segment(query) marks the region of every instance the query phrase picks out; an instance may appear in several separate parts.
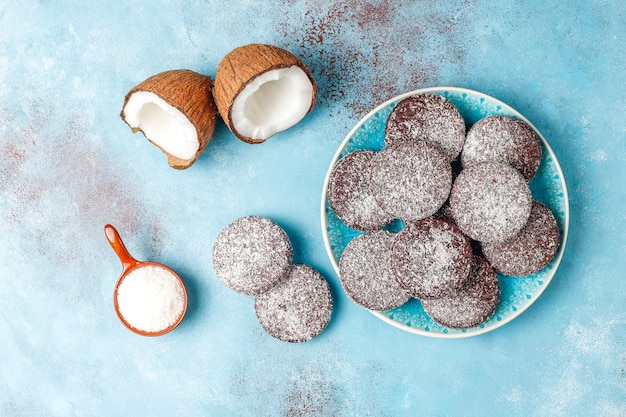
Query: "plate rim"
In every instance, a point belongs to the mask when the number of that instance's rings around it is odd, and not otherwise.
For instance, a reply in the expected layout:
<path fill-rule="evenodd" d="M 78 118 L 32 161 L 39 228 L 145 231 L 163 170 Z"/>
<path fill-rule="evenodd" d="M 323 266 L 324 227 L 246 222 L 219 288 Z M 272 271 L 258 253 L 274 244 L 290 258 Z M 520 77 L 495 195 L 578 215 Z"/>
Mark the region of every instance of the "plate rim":
<path fill-rule="evenodd" d="M 463 94 L 469 94 L 487 99 L 493 102 L 509 113 L 513 114 L 532 128 L 552 158 L 556 171 L 560 177 L 563 186 L 564 212 L 563 236 L 562 241 L 553 259 L 554 265 L 554 270 L 535 294 L 532 301 L 519 308 L 516 313 L 508 316 L 489 327 L 475 327 L 459 332 L 435 333 L 407 326 L 389 318 L 381 312 L 371 310 L 363 308 L 384 322 L 406 332 L 434 338 L 454 339 L 471 337 L 490 332 L 499 328 L 510 322 L 519 316 L 537 301 L 551 282 L 560 265 L 565 249 L 569 232 L 569 198 L 566 181 L 560 164 L 554 152 L 540 131 L 524 116 L 518 111 L 509 105 L 494 97 L 481 92 L 461 87 L 445 86 L 433 86 L 414 90 L 400 94 L 385 101 L 377 106 L 361 118 L 343 139 L 339 145 L 330 163 L 325 177 L 322 191 L 320 212 L 322 233 L 325 250 L 338 278 L 339 270 L 338 264 L 333 255 L 329 238 L 326 211 L 327 196 L 329 179 L 333 169 L 350 139 L 358 129 L 380 110 L 407 97 L 415 95 L 435 92 L 440 93 L 447 91 Z"/>

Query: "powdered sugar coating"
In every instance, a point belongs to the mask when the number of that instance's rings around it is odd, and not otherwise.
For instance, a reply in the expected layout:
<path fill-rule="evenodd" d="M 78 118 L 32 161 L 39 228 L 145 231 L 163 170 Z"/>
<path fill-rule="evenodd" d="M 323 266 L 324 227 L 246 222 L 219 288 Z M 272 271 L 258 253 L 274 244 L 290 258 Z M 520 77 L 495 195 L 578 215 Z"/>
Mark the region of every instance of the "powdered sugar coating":
<path fill-rule="evenodd" d="M 506 163 L 481 162 L 464 169 L 456 179 L 450 194 L 450 208 L 456 224 L 469 237 L 480 242 L 503 242 L 515 236 L 527 222 L 531 211 L 532 199 L 530 188 L 521 174 Z"/>
<path fill-rule="evenodd" d="M 535 133 L 524 121 L 508 116 L 490 116 L 480 120 L 471 127 L 467 135 L 461 156 L 463 167 L 479 162 L 500 162 L 507 163 L 519 171 L 527 181 L 531 180 L 537 171 L 541 160 L 541 146 Z"/>
<path fill-rule="evenodd" d="M 497 275 L 487 261 L 482 258 L 474 256 L 469 279 L 461 289 L 454 293 L 438 299 L 422 300 L 422 304 L 426 313 L 437 323 L 452 329 L 464 329 L 478 326 L 488 320 L 495 312 L 500 300 L 500 290 Z"/>
<path fill-rule="evenodd" d="M 258 216 L 248 216 L 237 219 L 222 230 L 216 239 L 213 249 L 213 265 L 217 276 L 228 287 L 240 293 L 248 295 L 255 295 L 266 291 L 278 282 L 288 271 L 291 266 L 293 254 L 291 242 L 282 228 L 272 221 L 266 218 Z"/>
<path fill-rule="evenodd" d="M 516 236 L 503 243 L 495 244 L 482 243 L 482 247 L 485 257 L 494 268 L 503 274 L 513 276 L 525 276 L 533 274 L 544 268 L 554 256 L 559 246 L 559 232 L 556 220 L 552 212 L 538 201 L 534 201 L 528 222 Z"/>
<path fill-rule="evenodd" d="M 440 297 L 457 290 L 463 286 L 469 276 L 472 259 L 472 251 L 469 241 L 454 224 L 440 219 L 429 218 L 418 222 L 407 224 L 406 228 L 399 232 L 391 248 L 391 266 L 396 279 L 403 288 L 413 297 L 423 299 Z"/>
<path fill-rule="evenodd" d="M 405 98 L 398 103 L 389 115 L 385 129 L 385 142 L 388 146 L 399 140 L 423 140 L 438 145 L 448 157 L 450 161 L 454 160 L 460 153 L 465 140 L 466 127 L 463 119 L 457 108 L 443 96 L 431 94 L 420 94 Z"/>
<path fill-rule="evenodd" d="M 330 176 L 328 184 L 328 197 L 330 205 L 339 218 L 349 227 L 362 231 L 376 230 L 391 222 L 393 217 L 384 212 L 376 202 L 370 191 L 369 180 L 369 165 L 376 152 L 366 150 L 358 150 L 345 156 L 337 162 Z"/>
<path fill-rule="evenodd" d="M 301 264 L 295 264 L 284 279 L 265 293 L 255 296 L 254 306 L 256 315 L 261 325 L 271 336 L 286 342 L 303 342 L 309 340 L 323 331 L 330 320 L 333 308 L 333 301 L 329 286 L 326 280 L 320 273 L 309 266 Z"/>
<path fill-rule="evenodd" d="M 407 221 L 417 221 L 432 215 L 441 207 L 448 197 L 451 188 L 452 176 L 450 161 L 437 145 L 423 141 L 399 141 L 395 144 L 386 147 L 372 158 L 370 169 L 370 188 L 373 196 L 381 208 L 386 212 L 397 218 Z"/>
<path fill-rule="evenodd" d="M 407 302 L 410 297 L 402 288 L 396 280 L 391 268 L 391 247 L 395 239 L 395 235 L 387 231 L 376 231 L 361 235 L 351 241 L 343 251 L 339 264 L 339 275 L 342 286 L 348 297 L 356 303 L 368 309 L 378 311 L 386 311 L 397 307 Z"/>

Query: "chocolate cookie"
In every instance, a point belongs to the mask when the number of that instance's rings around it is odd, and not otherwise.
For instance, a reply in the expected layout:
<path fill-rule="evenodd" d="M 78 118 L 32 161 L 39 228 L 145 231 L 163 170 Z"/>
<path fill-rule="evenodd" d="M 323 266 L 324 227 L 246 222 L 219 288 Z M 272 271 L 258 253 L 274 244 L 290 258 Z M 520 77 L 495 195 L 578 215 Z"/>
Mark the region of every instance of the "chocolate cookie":
<path fill-rule="evenodd" d="M 474 257 L 469 278 L 464 286 L 456 292 L 442 298 L 426 300 L 422 300 L 422 304 L 426 313 L 436 322 L 449 328 L 458 329 L 476 327 L 488 320 L 495 312 L 500 300 L 500 292 L 497 275 L 487 261 L 479 257 Z"/>
<path fill-rule="evenodd" d="M 370 166 L 370 190 L 376 201 L 383 210 L 394 217 L 407 221 L 416 221 L 432 215 L 441 207 L 448 197 L 452 180 L 452 175 L 450 161 L 437 145 L 423 141 L 398 141 L 398 143 L 386 147 L 372 158 Z"/>
<path fill-rule="evenodd" d="M 408 97 L 398 102 L 388 117 L 385 129 L 385 143 L 389 145 L 401 140 L 424 140 L 438 145 L 448 157 L 449 161 L 454 160 L 462 149 L 465 138 L 466 128 L 465 123 L 457 108 L 452 103 L 442 96 L 430 94 L 421 94 Z"/>
<path fill-rule="evenodd" d="M 538 138 L 532 128 L 523 121 L 508 116 L 489 116 L 479 121 L 471 127 L 467 134 L 461 155 L 463 167 L 479 162 L 500 162 L 507 163 L 519 171 L 527 181 L 531 180 L 537 171 L 540 163 L 542 151 Z"/>
<path fill-rule="evenodd" d="M 559 232 L 556 220 L 552 212 L 538 201 L 534 201 L 528 222 L 517 235 L 503 243 L 485 243 L 481 245 L 486 258 L 495 269 L 503 274 L 513 276 L 525 276 L 533 274 L 544 268 L 550 262 L 559 246 Z"/>
<path fill-rule="evenodd" d="M 269 219 L 257 216 L 250 216 L 240 218 L 230 224 L 220 232 L 214 244 L 213 251 L 213 265 L 217 276 L 228 287 L 240 293 L 248 295 L 255 295 L 266 291 L 278 282 L 289 271 L 292 262 L 293 252 L 291 242 L 282 228 Z"/>
<path fill-rule="evenodd" d="M 450 194 L 450 208 L 456 224 L 469 237 L 480 242 L 503 242 L 515 236 L 527 222 L 530 214 L 532 203 L 532 197 L 528 184 L 522 175 L 508 164 L 491 162 L 480 162 L 472 165 L 462 171 L 455 181 Z"/>
<path fill-rule="evenodd" d="M 391 249 L 391 266 L 396 279 L 402 287 L 413 297 L 422 299 L 437 298 L 455 291 L 463 286 L 469 275 L 472 259 L 472 249 L 468 239 L 454 224 L 440 219 L 429 218 L 413 223 L 408 223 L 405 229 L 398 233 Z"/>
<path fill-rule="evenodd" d="M 394 218 L 382 210 L 372 195 L 369 186 L 369 165 L 376 152 L 365 150 L 359 150 L 346 155 L 338 161 L 330 175 L 327 194 L 330 205 L 335 213 L 347 226 L 360 231 L 376 230 L 391 222 Z"/>
<path fill-rule="evenodd" d="M 391 268 L 391 247 L 396 236 L 388 231 L 376 231 L 361 235 L 351 241 L 344 249 L 339 264 L 339 273 L 341 284 L 348 297 L 356 303 L 370 310 L 383 311 L 393 309 L 407 302 L 410 297 L 407 292 L 402 289 L 396 280 Z"/>
<path fill-rule="evenodd" d="M 255 296 L 254 306 L 256 315 L 261 325 L 271 336 L 286 342 L 303 342 L 309 340 L 323 331 L 331 318 L 333 307 L 333 300 L 328 283 L 319 272 L 306 265 L 295 263 L 285 278 L 265 293 Z"/>
<path fill-rule="evenodd" d="M 456 224 L 455 223 L 450 206 L 449 201 L 445 201 L 447 202 L 432 216 L 435 218 L 447 221 L 451 223 Z M 478 256 L 484 257 L 481 247 L 480 242 L 476 241 L 472 239 L 468 239 L 472 248 L 473 255 Z"/>

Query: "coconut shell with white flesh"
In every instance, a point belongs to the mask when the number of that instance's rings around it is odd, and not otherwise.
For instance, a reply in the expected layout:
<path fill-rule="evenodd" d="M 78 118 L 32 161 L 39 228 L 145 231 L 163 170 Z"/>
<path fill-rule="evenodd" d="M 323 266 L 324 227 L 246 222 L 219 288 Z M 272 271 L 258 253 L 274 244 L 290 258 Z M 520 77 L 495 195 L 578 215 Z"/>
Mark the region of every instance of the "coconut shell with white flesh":
<path fill-rule="evenodd" d="M 310 112 L 315 103 L 317 88 L 314 80 L 306 65 L 291 52 L 272 45 L 258 44 L 248 44 L 234 49 L 222 59 L 218 66 L 215 77 L 214 98 L 220 114 L 232 133 L 244 142 L 253 143 L 262 143 L 270 137 L 295 125 Z"/>
<path fill-rule="evenodd" d="M 191 166 L 204 150 L 212 137 L 217 117 L 217 109 L 212 95 L 213 83 L 210 77 L 189 70 L 181 69 L 162 72 L 147 79 L 131 89 L 125 97 L 121 117 L 131 128 L 135 132 L 141 131 L 149 141 L 162 150 L 167 156 L 169 166 L 178 169 L 185 169 Z"/>

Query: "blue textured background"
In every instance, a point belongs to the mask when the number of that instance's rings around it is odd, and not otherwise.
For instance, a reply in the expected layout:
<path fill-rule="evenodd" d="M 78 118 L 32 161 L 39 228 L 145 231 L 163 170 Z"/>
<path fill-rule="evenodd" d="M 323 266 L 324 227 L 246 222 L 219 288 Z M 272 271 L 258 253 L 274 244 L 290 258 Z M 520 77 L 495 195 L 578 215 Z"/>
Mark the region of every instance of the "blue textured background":
<path fill-rule="evenodd" d="M 162 1 L 144 2 L 0 0 L 0 416 L 266 415 L 381 416 L 626 416 L 625 176 L 626 152 L 626 9 L 622 0 L 561 2 L 552 0 L 483 2 L 387 1 Z M 453 85 L 485 92 L 516 108 L 542 132 L 560 160 L 570 193 L 570 235 L 561 267 L 541 298 L 519 318 L 494 332 L 463 340 L 439 340 L 406 333 L 387 325 L 345 298 L 324 250 L 320 226 L 320 197 L 326 170 L 340 142 L 358 120 L 379 103 L 406 91 L 435 85 Z M 253 42 L 271 43 L 291 50 L 305 61 L 319 83 L 319 102 L 302 123 L 258 146 L 241 143 L 220 123 L 204 155 L 187 171 L 170 170 L 162 153 L 118 118 L 124 95 L 133 85 L 162 70 L 187 68 L 213 76 L 219 60 L 234 47 Z M 227 290 L 214 276 L 210 254 L 215 237 L 226 224 L 247 213 L 268 216 L 284 227 L 295 245 L 295 260 L 317 267 L 331 282 L 337 307 L 327 330 L 311 341 L 293 346 L 266 335 L 255 318 L 252 299 Z M 182 275 L 191 297 L 187 317 L 176 331 L 158 338 L 141 338 L 121 326 L 112 307 L 112 291 L 122 267 L 102 233 L 105 222 L 115 224 L 135 258 L 166 263 Z"/>

